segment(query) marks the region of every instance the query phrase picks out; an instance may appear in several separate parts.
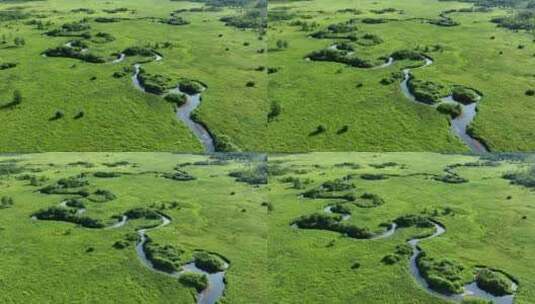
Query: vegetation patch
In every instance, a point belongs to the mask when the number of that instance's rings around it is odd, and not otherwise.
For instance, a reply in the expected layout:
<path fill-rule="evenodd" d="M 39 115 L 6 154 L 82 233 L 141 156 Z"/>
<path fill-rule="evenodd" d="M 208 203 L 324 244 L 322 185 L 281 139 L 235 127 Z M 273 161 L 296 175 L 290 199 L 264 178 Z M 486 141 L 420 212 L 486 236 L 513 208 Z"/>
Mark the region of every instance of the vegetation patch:
<path fill-rule="evenodd" d="M 380 206 L 384 204 L 384 200 L 378 195 L 373 193 L 363 193 L 360 197 L 354 204 L 359 207 L 364 208 L 372 208 Z"/>
<path fill-rule="evenodd" d="M 181 274 L 179 278 L 179 282 L 185 286 L 192 288 L 194 288 L 197 292 L 201 292 L 202 291 L 208 287 L 208 279 L 206 275 L 204 274 L 190 272 L 186 272 L 182 274 Z"/>
<path fill-rule="evenodd" d="M 115 194 L 108 190 L 98 189 L 92 194 L 86 198 L 90 200 L 90 201 L 97 202 L 106 202 L 114 200 L 117 198 Z"/>
<path fill-rule="evenodd" d="M 252 185 L 256 185 L 267 184 L 268 178 L 267 166 L 263 164 L 260 164 L 248 169 L 230 172 L 229 175 L 237 180 L 235 181 L 247 183 Z"/>
<path fill-rule="evenodd" d="M 418 79 L 411 75 L 411 76 L 407 83 L 409 90 L 419 102 L 430 104 L 435 104 L 441 102 L 441 101 L 445 87 L 443 85 L 430 81 L 426 81 Z"/>
<path fill-rule="evenodd" d="M 461 86 L 455 86 L 452 90 L 452 97 L 454 100 L 464 104 L 469 104 L 477 102 L 479 99 L 479 95 L 473 90 L 472 89 Z"/>
<path fill-rule="evenodd" d="M 148 259 L 156 269 L 169 273 L 177 272 L 180 268 L 182 263 L 181 260 L 181 256 L 185 251 L 172 245 L 161 245 L 155 242 L 151 238 L 147 238 L 147 241 L 143 245 L 143 249 Z"/>
<path fill-rule="evenodd" d="M 440 103 L 437 107 L 437 111 L 444 114 L 448 115 L 453 119 L 461 115 L 462 113 L 462 108 L 459 104 L 453 103 Z"/>
<path fill-rule="evenodd" d="M 483 269 L 478 272 L 476 278 L 476 283 L 478 287 L 495 296 L 503 296 L 513 294 L 512 283 L 510 279 L 502 273 L 488 269 Z"/>
<path fill-rule="evenodd" d="M 0 66 L 0 70 L 4 70 L 14 68 L 17 66 L 17 63 L 11 63 L 7 62 L 9 63 L 1 63 Z"/>
<path fill-rule="evenodd" d="M 14 201 L 12 197 L 8 196 L 2 196 L 0 200 L 0 209 L 4 209 L 12 207 L 14 205 Z"/>
<path fill-rule="evenodd" d="M 44 220 L 61 221 L 73 223 L 81 226 L 87 228 L 104 228 L 105 226 L 101 221 L 97 219 L 93 219 L 85 216 L 78 216 L 76 210 L 67 208 L 59 207 L 52 207 L 40 210 L 31 215 L 40 220 Z"/>
<path fill-rule="evenodd" d="M 48 49 L 43 53 L 49 57 L 61 57 L 77 59 L 87 62 L 92 63 L 105 63 L 106 61 L 105 59 L 97 55 L 92 54 L 87 52 L 83 52 L 66 46 L 62 46 L 54 48 Z"/>
<path fill-rule="evenodd" d="M 199 251 L 194 253 L 194 262 L 196 267 L 205 271 L 209 273 L 213 273 L 220 272 L 225 270 L 225 262 L 219 257 L 213 254 L 203 251 Z"/>
<path fill-rule="evenodd" d="M 154 94 L 160 95 L 166 92 L 169 88 L 173 87 L 170 85 L 171 79 L 163 75 L 157 74 L 150 74 L 140 67 L 139 73 L 137 78 L 144 89 L 148 92 Z"/>
<path fill-rule="evenodd" d="M 535 188 L 535 166 L 531 166 L 531 167 L 525 170 L 521 170 L 517 172 L 503 174 L 505 175 L 501 176 L 505 179 L 509 180 L 511 184 L 519 185 L 523 186 L 527 188 Z"/>
<path fill-rule="evenodd" d="M 370 68 L 375 65 L 369 61 L 365 59 L 360 58 L 352 54 L 352 56 L 345 51 L 341 51 L 333 49 L 328 48 L 313 52 L 307 55 L 307 57 L 314 61 L 326 61 L 331 62 L 342 63 L 351 66 L 361 68 Z"/>
<path fill-rule="evenodd" d="M 438 292 L 445 294 L 459 294 L 463 292 L 462 272 L 464 271 L 464 266 L 456 262 L 447 259 L 439 260 L 435 260 L 434 258 L 428 257 L 422 252 L 417 258 L 417 263 L 419 271 L 429 285 L 430 288 Z"/>
<path fill-rule="evenodd" d="M 201 93 L 203 89 L 203 86 L 197 82 L 192 80 L 186 79 L 180 81 L 179 86 L 180 91 L 186 94 L 191 95 L 195 95 Z"/>
<path fill-rule="evenodd" d="M 348 237 L 360 239 L 368 239 L 373 237 L 373 233 L 372 233 L 366 228 L 362 228 L 352 224 L 341 223 L 342 216 L 337 214 L 315 213 L 314 214 L 302 216 L 293 221 L 292 224 L 295 224 L 298 228 L 305 229 L 327 230 L 329 231 L 338 232 L 348 236 Z"/>
<path fill-rule="evenodd" d="M 191 181 L 196 179 L 195 177 L 184 171 L 183 170 L 175 169 L 175 172 L 171 173 L 167 173 L 163 174 L 163 178 L 164 176 L 165 178 L 177 181 Z"/>

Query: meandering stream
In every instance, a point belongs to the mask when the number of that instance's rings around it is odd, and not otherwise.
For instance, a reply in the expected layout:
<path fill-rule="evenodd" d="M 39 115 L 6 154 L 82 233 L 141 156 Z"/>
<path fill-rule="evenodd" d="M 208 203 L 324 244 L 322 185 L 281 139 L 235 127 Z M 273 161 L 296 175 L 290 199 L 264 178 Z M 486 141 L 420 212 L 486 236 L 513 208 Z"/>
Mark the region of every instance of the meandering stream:
<path fill-rule="evenodd" d="M 141 263 L 150 270 L 165 275 L 178 278 L 184 273 L 191 272 L 202 274 L 206 276 L 208 280 L 208 284 L 206 288 L 197 294 L 197 304 L 215 304 L 223 295 L 225 287 L 224 277 L 225 275 L 225 271 L 223 271 L 212 273 L 207 272 L 197 267 L 194 262 L 187 263 L 181 267 L 181 271 L 170 273 L 156 269 L 145 253 L 144 246 L 148 239 L 147 232 L 159 229 L 168 225 L 171 223 L 171 219 L 159 213 L 161 222 L 159 225 L 148 228 L 141 228 L 136 231 L 139 236 L 139 239 L 135 247 L 136 253 Z M 127 222 L 129 218 L 125 215 L 121 215 L 120 219 L 115 223 L 104 228 L 105 229 L 116 229 L 124 226 Z M 63 201 L 58 205 L 63 208 L 76 208 L 76 215 L 81 215 L 87 210 L 83 208 L 70 207 L 66 205 L 67 201 Z M 224 270 L 229 267 L 228 263 L 224 262 Z M 39 219 L 35 215 L 30 218 L 35 221 Z"/>
<path fill-rule="evenodd" d="M 422 252 L 418 245 L 421 241 L 430 240 L 443 234 L 447 231 L 443 226 L 437 223 L 433 222 L 435 232 L 430 236 L 423 238 L 414 238 L 409 240 L 408 243 L 414 252 L 410 258 L 410 264 L 409 266 L 411 275 L 413 276 L 419 285 L 432 295 L 447 300 L 461 303 L 466 296 L 471 296 L 491 301 L 496 304 L 512 304 L 514 301 L 514 295 L 499 296 L 495 296 L 479 288 L 475 282 L 473 282 L 464 286 L 464 292 L 461 294 L 446 295 L 433 290 L 429 286 L 419 270 L 417 263 L 417 258 Z M 516 290 L 517 286 L 513 281 L 512 289 Z"/>
<path fill-rule="evenodd" d="M 423 55 L 424 65 L 414 68 L 409 68 L 403 69 L 403 79 L 400 86 L 404 96 L 408 99 L 419 104 L 435 107 L 442 103 L 451 103 L 459 105 L 462 111 L 459 116 L 450 120 L 450 128 L 453 133 L 469 147 L 472 152 L 479 153 L 484 153 L 489 152 L 485 145 L 468 134 L 468 127 L 474 119 L 477 112 L 476 108 L 481 96 L 478 95 L 478 99 L 476 102 L 466 105 L 457 101 L 450 95 L 442 98 L 440 103 L 432 105 L 418 101 L 416 97 L 411 92 L 408 86 L 411 76 L 411 70 L 425 67 L 433 64 L 433 60 L 430 58 Z M 395 60 L 393 57 L 387 57 L 384 63 L 371 68 L 372 69 L 381 69 L 386 68 L 394 64 Z M 344 51 L 339 49 L 337 44 L 334 44 L 327 47 L 327 49 L 331 50 Z M 351 51 L 345 53 L 346 56 L 350 56 L 355 52 Z M 305 60 L 310 61 L 310 57 L 305 57 Z"/>
<path fill-rule="evenodd" d="M 179 107 L 176 107 L 176 117 L 180 120 L 191 130 L 201 143 L 203 145 L 205 152 L 210 153 L 215 152 L 215 146 L 213 137 L 203 125 L 197 122 L 192 119 L 192 113 L 200 106 L 201 100 L 201 94 L 189 95 L 181 92 L 178 87 L 169 91 L 171 93 L 178 93 L 186 95 L 187 99 L 186 103 Z M 135 88 L 143 92 L 147 92 L 142 85 L 139 80 L 139 76 L 141 68 L 141 64 L 137 63 L 134 66 L 134 73 L 132 77 L 132 82 Z M 115 62 L 121 62 L 124 58 L 124 54 L 120 54 L 118 58 Z M 155 61 L 159 61 L 162 60 L 162 56 L 155 54 Z"/>
<path fill-rule="evenodd" d="M 462 110 L 461 114 L 457 117 L 451 120 L 451 131 L 455 134 L 470 148 L 472 152 L 479 153 L 485 153 L 489 151 L 482 143 L 468 134 L 467 129 L 474 119 L 477 112 L 476 110 L 477 102 L 466 105 L 457 101 L 455 101 L 451 95 L 442 98 L 441 102 L 435 105 L 431 105 L 418 101 L 416 97 L 411 93 L 408 85 L 411 75 L 410 76 L 411 69 L 408 68 L 403 70 L 403 80 L 400 85 L 403 95 L 408 99 L 419 104 L 434 107 L 436 108 L 440 103 L 451 103 L 458 104 Z M 424 56 L 424 65 L 416 68 L 422 68 L 433 64 L 433 60 Z M 389 60 L 390 64 L 385 63 L 386 67 L 390 65 L 395 61 L 391 57 Z M 482 97 L 478 95 L 478 101 Z"/>
<path fill-rule="evenodd" d="M 153 266 L 152 262 L 148 259 L 144 250 L 144 246 L 148 239 L 146 234 L 147 232 L 161 228 L 171 223 L 171 219 L 165 216 L 160 214 L 161 224 L 151 228 L 144 228 L 137 230 L 137 232 L 140 238 L 136 246 L 136 252 L 142 264 L 151 270 L 162 274 L 178 278 L 182 274 L 186 272 L 192 272 L 206 275 L 208 279 L 208 284 L 207 288 L 197 294 L 197 304 L 215 304 L 223 295 L 225 286 L 224 279 L 225 272 L 224 271 L 213 273 L 207 272 L 196 267 L 194 262 L 183 265 L 181 271 L 170 273 L 158 270 Z M 228 264 L 226 262 L 224 269 L 228 268 Z"/>
<path fill-rule="evenodd" d="M 476 282 L 474 281 L 464 286 L 464 290 L 462 294 L 456 294 L 448 295 L 440 293 L 430 288 L 424 277 L 421 274 L 417 262 L 418 257 L 422 252 L 419 246 L 420 242 L 432 239 L 445 233 L 446 231 L 445 227 L 437 223 L 432 221 L 435 231 L 432 235 L 421 238 L 416 237 L 407 241 L 413 252 L 410 258 L 409 267 L 410 272 L 416 281 L 425 291 L 434 296 L 447 300 L 457 302 L 462 302 L 465 297 L 469 296 L 491 301 L 496 304 L 513 304 L 514 300 L 514 294 L 502 296 L 495 296 L 485 291 L 478 287 Z M 374 240 L 387 238 L 393 235 L 398 228 L 397 223 L 391 223 L 389 228 L 382 233 L 378 233 L 369 240 Z M 326 213 L 333 214 L 333 205 L 328 205 L 322 210 Z M 340 214 L 342 217 L 341 221 L 346 221 L 351 218 L 351 214 Z M 516 283 L 512 281 L 512 290 L 516 291 L 517 287 Z M 295 223 L 290 226 L 293 228 L 299 228 Z"/>

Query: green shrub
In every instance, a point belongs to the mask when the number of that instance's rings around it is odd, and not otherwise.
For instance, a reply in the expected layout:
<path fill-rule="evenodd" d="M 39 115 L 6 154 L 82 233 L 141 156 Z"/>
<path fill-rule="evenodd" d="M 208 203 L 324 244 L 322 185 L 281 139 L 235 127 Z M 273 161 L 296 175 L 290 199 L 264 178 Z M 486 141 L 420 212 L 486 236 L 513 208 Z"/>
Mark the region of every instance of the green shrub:
<path fill-rule="evenodd" d="M 451 118 L 455 118 L 462 114 L 462 109 L 460 105 L 459 104 L 449 103 L 442 103 L 437 106 L 437 110 L 441 113 L 449 115 Z"/>
<path fill-rule="evenodd" d="M 71 209 L 60 207 L 49 207 L 51 208 L 41 210 L 33 214 L 37 219 L 42 220 L 47 220 L 62 221 L 74 223 L 87 228 L 102 228 L 106 226 L 99 220 L 86 217 L 81 217 L 76 215 L 77 211 L 73 209 Z"/>
<path fill-rule="evenodd" d="M 195 266 L 209 273 L 213 273 L 223 271 L 225 268 L 225 264 L 222 259 L 212 254 L 203 251 L 199 251 L 194 254 L 194 260 Z"/>
<path fill-rule="evenodd" d="M 155 52 L 153 49 L 149 48 L 136 46 L 132 46 L 125 49 L 122 53 L 126 55 L 127 56 L 138 56 L 149 57 L 154 56 Z"/>
<path fill-rule="evenodd" d="M 187 102 L 187 96 L 183 94 L 171 93 L 169 93 L 163 98 L 167 101 L 174 104 L 178 107 L 182 106 L 183 105 Z"/>
<path fill-rule="evenodd" d="M 138 208 L 131 209 L 124 213 L 124 215 L 128 217 L 130 219 L 139 219 L 143 218 L 148 219 L 160 219 L 161 217 L 160 213 L 152 209 L 148 208 L 140 208 L 142 207 Z"/>
<path fill-rule="evenodd" d="M 239 182 L 243 182 L 248 184 L 255 185 L 267 184 L 268 176 L 267 168 L 265 164 L 260 164 L 248 169 L 230 172 L 229 176 L 233 177 Z"/>
<path fill-rule="evenodd" d="M 16 67 L 17 65 L 17 63 L 1 63 L 0 66 L 0 70 L 4 70 Z"/>
<path fill-rule="evenodd" d="M 148 260 L 150 260 L 153 266 L 157 269 L 168 273 L 172 273 L 176 272 L 180 269 L 181 265 L 181 255 L 185 252 L 181 249 L 175 247 L 171 245 L 162 245 L 154 243 L 149 237 L 145 243 L 144 242 L 143 248 Z"/>
<path fill-rule="evenodd" d="M 395 254 L 388 254 L 382 258 L 381 262 L 385 264 L 390 265 L 397 263 L 401 260 L 400 256 L 399 256 Z"/>
<path fill-rule="evenodd" d="M 6 196 L 2 196 L 0 200 L 0 209 L 10 208 L 10 207 L 14 205 L 14 201 L 12 197 Z"/>
<path fill-rule="evenodd" d="M 120 177 L 121 175 L 120 173 L 114 172 L 103 172 L 99 171 L 92 174 L 96 177 L 101 178 L 109 178 Z"/>
<path fill-rule="evenodd" d="M 462 265 L 452 261 L 444 259 L 439 261 L 426 257 L 424 253 L 417 257 L 417 264 L 421 274 L 429 285 L 430 288 L 438 292 L 446 294 L 459 294 L 463 292 L 462 273 L 464 269 Z"/>
<path fill-rule="evenodd" d="M 184 171 L 176 169 L 175 172 L 171 173 L 164 173 L 163 176 L 164 177 L 168 179 L 170 179 L 178 181 L 189 181 L 197 179 L 193 176 Z"/>
<path fill-rule="evenodd" d="M 49 57 L 62 57 L 78 59 L 86 62 L 93 63 L 105 63 L 106 61 L 105 59 L 99 56 L 86 52 L 82 52 L 79 50 L 65 46 L 62 46 L 54 48 L 48 49 L 43 53 Z"/>
<path fill-rule="evenodd" d="M 423 102 L 429 104 L 435 104 L 440 102 L 442 97 L 442 91 L 445 87 L 441 85 L 430 81 L 425 81 L 411 77 L 407 83 L 408 88 L 409 90 L 419 102 Z"/>
<path fill-rule="evenodd" d="M 179 83 L 179 87 L 180 91 L 189 95 L 195 95 L 201 93 L 203 89 L 202 85 L 195 81 L 186 79 L 187 80 L 183 80 Z"/>
<path fill-rule="evenodd" d="M 424 56 L 420 53 L 416 51 L 403 49 L 405 50 L 400 50 L 396 51 L 390 55 L 394 60 L 423 60 Z"/>
<path fill-rule="evenodd" d="M 424 228 L 429 228 L 434 226 L 433 224 L 428 217 L 417 215 L 409 214 L 411 215 L 404 215 L 397 218 L 394 221 L 400 229 L 401 228 L 415 227 Z"/>
<path fill-rule="evenodd" d="M 65 205 L 69 207 L 80 209 L 85 208 L 85 206 L 83 202 L 79 199 L 68 199 L 67 201 L 66 199 Z"/>
<path fill-rule="evenodd" d="M 452 95 L 453 99 L 461 103 L 466 104 L 477 102 L 479 98 L 479 96 L 476 92 L 471 89 L 465 87 L 459 86 L 455 86 L 452 91 Z"/>
<path fill-rule="evenodd" d="M 481 269 L 477 274 L 476 279 L 476 283 L 478 287 L 496 296 L 504 296 L 513 293 L 511 280 L 501 273 L 497 272 L 487 269 Z"/>
<path fill-rule="evenodd" d="M 315 213 L 314 214 L 302 216 L 293 221 L 292 224 L 296 224 L 298 228 L 305 229 L 312 229 L 325 230 L 337 232 L 341 233 L 348 236 L 348 237 L 360 239 L 367 239 L 372 237 L 374 235 L 366 228 L 362 228 L 351 224 L 347 224 L 341 223 L 342 217 L 337 214 Z"/>
<path fill-rule="evenodd" d="M 201 292 L 202 291 L 208 287 L 208 280 L 206 275 L 197 273 L 190 272 L 186 272 L 182 274 L 181 274 L 179 278 L 179 282 L 188 287 L 195 288 L 197 292 Z"/>

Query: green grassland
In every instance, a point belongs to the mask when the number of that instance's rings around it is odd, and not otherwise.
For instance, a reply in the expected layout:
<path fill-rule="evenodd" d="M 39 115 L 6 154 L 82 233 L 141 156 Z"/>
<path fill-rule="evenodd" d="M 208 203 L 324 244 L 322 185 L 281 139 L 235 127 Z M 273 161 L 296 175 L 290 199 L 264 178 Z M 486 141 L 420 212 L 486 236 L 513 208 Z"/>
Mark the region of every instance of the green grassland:
<path fill-rule="evenodd" d="M 254 4 L 239 8 L 224 7 L 220 10 L 197 12 L 189 9 L 207 7 L 202 3 L 160 0 L 75 1 L 49 0 L 45 1 L 9 1 L 0 3 L 0 11 L 19 12 L 26 18 L 0 21 L 0 36 L 5 37 L 6 43 L 0 45 L 0 63 L 17 63 L 16 67 L 0 71 L 0 106 L 8 105 L 15 90 L 20 90 L 23 102 L 13 107 L 1 107 L 0 114 L 3 130 L 0 136 L 1 150 L 9 152 L 36 151 L 178 151 L 194 152 L 202 151 L 202 146 L 186 126 L 174 116 L 173 107 L 160 96 L 141 92 L 132 85 L 132 64 L 147 58 L 129 57 L 117 64 L 110 63 L 118 53 L 131 46 L 145 47 L 149 45 L 164 57 L 162 61 L 145 63 L 143 67 L 148 73 L 161 75 L 169 79 L 169 85 L 174 85 L 182 79 L 193 79 L 201 82 L 207 86 L 196 116 L 216 138 L 227 138 L 241 150 L 258 150 L 265 144 L 261 139 L 265 129 L 265 118 L 267 111 L 267 78 L 265 72 L 254 70 L 258 67 L 266 65 L 267 55 L 257 51 L 265 48 L 265 40 L 259 40 L 259 31 L 226 26 L 220 17 L 241 15 Z M 92 53 L 105 59 L 106 63 L 95 64 L 76 59 L 40 56 L 45 50 L 60 46 L 79 37 L 52 37 L 44 34 L 67 23 L 81 22 L 86 17 L 91 39 L 82 39 Z M 171 13 L 183 9 L 177 15 L 190 23 L 183 25 L 170 25 L 159 21 L 168 19 Z M 106 42 L 96 36 L 100 31 L 111 35 L 116 39 Z M 96 18 L 115 18 L 116 22 L 96 22 Z M 13 43 L 16 38 L 23 38 L 26 44 L 17 46 Z M 125 70 L 127 75 L 116 79 L 113 74 Z M 58 110 L 65 115 L 60 119 L 52 119 Z M 247 81 L 255 81 L 255 87 L 246 87 Z M 78 119 L 74 118 L 82 110 L 85 116 Z M 126 8 L 126 11 L 112 12 L 118 8 Z M 41 28 L 31 21 L 43 23 Z"/>
<path fill-rule="evenodd" d="M 448 117 L 429 107 L 409 101 L 400 91 L 399 80 L 385 86 L 380 81 L 415 63 L 404 60 L 382 69 L 367 69 L 331 62 L 305 61 L 305 57 L 312 52 L 328 47 L 342 39 L 315 39 L 308 36 L 330 25 L 356 19 L 356 37 L 369 33 L 379 37 L 383 43 L 368 45 L 350 41 L 356 55 L 375 64 L 396 51 L 417 49 L 434 59 L 433 65 L 411 72 L 416 78 L 440 84 L 447 88 L 454 85 L 461 85 L 477 89 L 484 94 L 471 127 L 476 137 L 481 138 L 492 151 L 532 151 L 535 147 L 534 121 L 535 99 L 524 93 L 535 85 L 531 70 L 535 66 L 533 34 L 525 30 L 515 31 L 500 27 L 491 22 L 491 18 L 515 14 L 510 8 L 495 8 L 482 12 L 455 12 L 447 14 L 458 26 L 441 26 L 429 23 L 445 11 L 471 8 L 474 4 L 451 1 L 419 0 L 401 0 L 387 1 L 365 0 L 358 1 L 342 0 L 329 1 L 314 0 L 310 1 L 269 1 L 269 66 L 279 68 L 278 72 L 269 75 L 269 100 L 281 106 L 280 114 L 269 123 L 268 151 L 283 151 L 464 151 L 468 150 L 449 129 Z M 363 22 L 365 18 L 386 19 L 384 23 L 372 24 Z M 316 135 L 309 135 L 321 124 L 327 131 Z M 287 41 L 287 47 L 277 48 L 278 40 Z M 299 23 L 318 24 L 303 30 Z M 372 12 L 387 8 L 395 9 L 382 13 Z M 433 51 L 434 45 L 439 45 L 441 49 Z"/>
<path fill-rule="evenodd" d="M 392 236 L 377 240 L 349 238 L 338 232 L 292 228 L 289 224 L 301 216 L 324 212 L 325 207 L 345 200 L 339 199 L 313 199 L 299 196 L 304 192 L 316 188 L 323 183 L 348 176 L 347 183 L 355 184 L 357 196 L 366 192 L 376 194 L 384 200 L 383 204 L 373 208 L 360 208 L 352 202 L 345 203 L 351 212 L 350 224 L 368 228 L 372 231 L 383 230 L 379 225 L 407 214 L 430 214 L 447 229 L 443 235 L 419 243 L 428 257 L 451 260 L 463 265 L 464 269 L 460 276 L 463 283 L 472 280 L 476 266 L 485 266 L 501 270 L 516 278 L 519 284 L 514 303 L 533 303 L 535 286 L 532 254 L 535 242 L 534 205 L 535 195 L 531 189 L 509 183 L 502 175 L 512 172 L 522 172 L 534 163 L 533 157 L 511 158 L 480 158 L 471 156 L 424 153 L 314 153 L 306 154 L 270 156 L 270 181 L 267 194 L 272 205 L 269 217 L 268 260 L 269 264 L 271 300 L 275 303 L 449 303 L 429 294 L 421 288 L 410 274 L 408 257 L 403 257 L 391 266 L 381 261 L 384 257 L 395 252 L 396 246 L 405 244 L 408 238 L 431 232 L 430 228 L 405 228 L 397 230 Z M 440 178 L 445 175 L 454 175 L 468 181 L 462 183 L 446 183 Z M 373 180 L 360 178 L 363 174 L 383 175 L 383 179 Z M 302 181 L 297 183 L 288 182 L 291 177 Z"/>
<path fill-rule="evenodd" d="M 179 263 L 190 261 L 194 249 L 216 253 L 228 259 L 230 265 L 225 274 L 226 286 L 221 303 L 266 303 L 267 292 L 266 241 L 267 225 L 262 188 L 238 181 L 228 175 L 232 172 L 247 172 L 260 164 L 261 156 L 228 158 L 158 153 L 47 153 L 49 154 L 6 155 L 0 156 L 0 196 L 12 197 L 13 205 L 0 207 L 0 234 L 2 239 L 0 269 L 1 303 L 195 303 L 196 290 L 184 286 L 176 279 L 150 270 L 141 263 L 131 241 L 124 249 L 116 249 L 113 245 L 144 225 L 156 224 L 154 220 L 129 220 L 124 226 L 114 229 L 91 229 L 60 221 L 31 220 L 31 215 L 41 209 L 56 206 L 64 199 L 78 197 L 71 195 L 44 194 L 37 191 L 60 180 L 85 173 L 86 190 L 104 189 L 112 192 L 117 198 L 106 202 L 94 202 L 87 198 L 81 198 L 87 209 L 84 215 L 101 221 L 107 225 L 117 221 L 110 217 L 134 208 L 154 208 L 172 219 L 169 225 L 147 233 L 152 240 L 162 245 L 170 245 L 184 250 Z M 165 178 L 162 174 L 174 172 L 177 165 L 195 180 L 181 181 Z M 94 172 L 115 172 L 121 175 L 111 178 L 95 177 Z"/>

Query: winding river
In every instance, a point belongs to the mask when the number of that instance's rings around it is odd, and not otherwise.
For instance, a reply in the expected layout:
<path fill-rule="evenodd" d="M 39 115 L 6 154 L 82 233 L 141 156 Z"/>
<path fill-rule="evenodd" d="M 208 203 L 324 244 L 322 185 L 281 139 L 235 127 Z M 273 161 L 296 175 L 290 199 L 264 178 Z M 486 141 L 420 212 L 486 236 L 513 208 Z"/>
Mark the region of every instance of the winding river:
<path fill-rule="evenodd" d="M 208 278 L 208 287 L 202 291 L 197 296 L 197 304 L 215 304 L 223 295 L 225 286 L 224 279 L 225 272 L 224 271 L 213 273 L 207 272 L 196 267 L 194 262 L 191 262 L 182 266 L 182 270 L 178 272 L 168 273 L 154 268 L 152 262 L 148 259 L 144 250 L 144 246 L 148 239 L 146 234 L 147 232 L 161 228 L 171 223 L 171 219 L 161 214 L 160 215 L 161 223 L 157 226 L 150 228 L 144 228 L 137 230 L 137 232 L 140 238 L 136 246 L 136 252 L 142 264 L 151 270 L 165 275 L 178 278 L 182 274 L 186 272 L 191 272 L 203 274 Z M 225 270 L 229 266 L 226 262 L 225 264 Z"/>
<path fill-rule="evenodd" d="M 393 235 L 395 232 L 397 228 L 397 224 L 395 223 L 391 223 L 389 227 L 384 231 L 380 233 L 375 233 L 373 237 L 369 238 L 369 240 L 375 240 L 387 238 Z M 342 216 L 342 221 L 346 221 L 350 219 L 351 218 L 351 214 L 341 213 L 337 213 Z M 324 212 L 332 214 L 334 213 L 332 209 L 335 206 L 329 205 L 323 209 Z M 293 224 L 294 226 L 293 227 L 297 228 L 297 224 Z"/>
<path fill-rule="evenodd" d="M 440 293 L 430 288 L 424 277 L 420 273 L 417 263 L 417 258 L 422 252 L 419 246 L 420 242 L 432 239 L 445 233 L 446 231 L 445 227 L 437 223 L 432 221 L 435 231 L 432 235 L 421 238 L 416 237 L 408 240 L 407 242 L 412 249 L 412 254 L 410 258 L 409 267 L 410 272 L 416 281 L 418 285 L 422 287 L 425 291 L 432 295 L 445 300 L 457 302 L 462 302 L 466 296 L 475 297 L 489 301 L 495 304 L 514 304 L 514 294 L 502 296 L 495 296 L 485 291 L 478 287 L 475 281 L 465 285 L 463 294 L 456 294 L 448 295 Z M 369 240 L 374 240 L 387 238 L 393 235 L 398 228 L 396 223 L 391 223 L 389 228 L 385 232 L 377 234 Z M 333 214 L 333 205 L 328 205 L 322 210 L 327 213 Z M 349 220 L 351 216 L 350 214 L 341 214 L 343 222 Z M 514 282 L 512 282 L 512 290 L 516 291 L 518 285 Z M 297 224 L 292 224 L 291 228 L 298 228 Z"/>
<path fill-rule="evenodd" d="M 203 145 L 205 152 L 210 153 L 215 152 L 215 146 L 213 138 L 204 125 L 197 122 L 192 119 L 192 113 L 200 106 L 201 100 L 201 94 L 189 95 L 181 92 L 177 85 L 177 87 L 169 91 L 169 93 L 177 93 L 186 95 L 187 99 L 185 103 L 181 106 L 176 108 L 176 117 L 180 120 L 191 130 L 201 143 Z M 141 66 L 141 64 L 137 63 L 134 66 L 134 73 L 132 77 L 132 82 L 135 88 L 143 92 L 146 92 L 145 88 L 140 84 L 139 77 Z M 116 63 L 124 60 L 124 54 L 120 54 L 118 58 L 114 62 Z M 162 60 L 162 56 L 155 54 L 155 61 L 159 61 Z"/>
<path fill-rule="evenodd" d="M 433 221 L 435 232 L 430 236 L 423 238 L 411 238 L 408 242 L 414 252 L 410 258 L 410 264 L 409 266 L 411 275 L 413 276 L 419 285 L 432 295 L 447 300 L 461 303 L 466 296 L 471 296 L 491 301 L 496 304 L 512 304 L 514 301 L 514 295 L 499 296 L 495 296 L 479 288 L 475 281 L 464 286 L 464 292 L 461 294 L 446 295 L 433 290 L 429 286 L 421 274 L 417 264 L 417 258 L 422 252 L 418 245 L 421 241 L 430 240 L 443 234 L 447 231 L 443 226 Z M 517 286 L 513 281 L 512 289 L 516 290 Z"/>
<path fill-rule="evenodd" d="M 206 276 L 208 280 L 208 284 L 206 288 L 197 294 L 197 304 L 215 304 L 223 295 L 225 287 L 224 277 L 225 275 L 225 271 L 210 273 L 198 268 L 193 261 L 184 265 L 183 264 L 181 271 L 170 273 L 159 270 L 155 268 L 150 260 L 148 259 L 144 250 L 144 246 L 148 239 L 147 232 L 159 229 L 168 225 L 171 223 L 171 219 L 159 213 L 161 222 L 159 225 L 148 228 L 141 228 L 136 231 L 139 236 L 139 239 L 135 246 L 136 253 L 141 263 L 150 270 L 165 275 L 177 278 L 184 273 L 191 272 L 202 274 Z M 127 215 L 121 215 L 121 217 L 115 224 L 107 226 L 105 229 L 116 229 L 122 227 L 127 223 L 128 219 Z M 87 210 L 84 208 L 76 208 L 77 210 L 76 214 L 79 215 L 83 214 Z M 66 205 L 67 201 L 64 201 L 59 204 L 60 207 L 67 208 L 75 208 Z M 226 261 L 223 268 L 227 269 L 229 265 Z M 32 216 L 31 220 L 38 220 L 36 216 Z"/>
<path fill-rule="evenodd" d="M 476 102 L 466 105 L 453 99 L 452 95 L 443 97 L 440 103 L 432 105 L 418 101 L 416 97 L 411 93 L 408 84 L 411 77 L 411 70 L 425 67 L 433 64 L 433 60 L 430 58 L 423 55 L 424 64 L 415 68 L 409 68 L 403 69 L 403 79 L 400 86 L 404 96 L 408 99 L 419 104 L 435 107 L 442 103 L 449 103 L 458 104 L 462 110 L 461 114 L 457 117 L 450 120 L 450 128 L 453 133 L 469 147 L 472 152 L 479 153 L 484 153 L 489 152 L 485 145 L 468 134 L 468 127 L 474 119 L 477 112 L 476 108 L 481 96 L 478 95 L 478 99 Z M 389 67 L 394 64 L 395 60 L 393 57 L 386 58 L 384 63 L 371 68 L 372 69 L 381 69 Z M 336 43 L 327 47 L 327 49 L 341 51 Z M 351 55 L 355 52 L 346 52 L 347 57 Z M 309 56 L 304 59 L 310 61 Z"/>
<path fill-rule="evenodd" d="M 476 108 L 477 106 L 477 102 L 466 105 L 457 101 L 450 95 L 442 98 L 441 102 L 437 104 L 431 105 L 418 101 L 414 95 L 410 91 L 408 85 L 411 75 L 410 76 L 411 69 L 408 68 L 403 70 L 404 78 L 400 85 L 403 95 L 408 99 L 419 104 L 434 107 L 436 108 L 440 103 L 449 103 L 458 104 L 462 110 L 461 114 L 457 117 L 450 120 L 451 122 L 450 127 L 453 133 L 457 135 L 471 150 L 472 152 L 479 153 L 485 153 L 489 151 L 482 143 L 468 134 L 467 129 L 474 119 L 477 112 Z M 433 60 L 427 57 L 424 57 L 424 64 L 418 68 L 422 68 L 433 64 Z M 392 64 L 394 60 L 390 57 L 388 61 L 385 65 L 388 66 Z M 478 102 L 482 97 L 478 95 Z"/>

